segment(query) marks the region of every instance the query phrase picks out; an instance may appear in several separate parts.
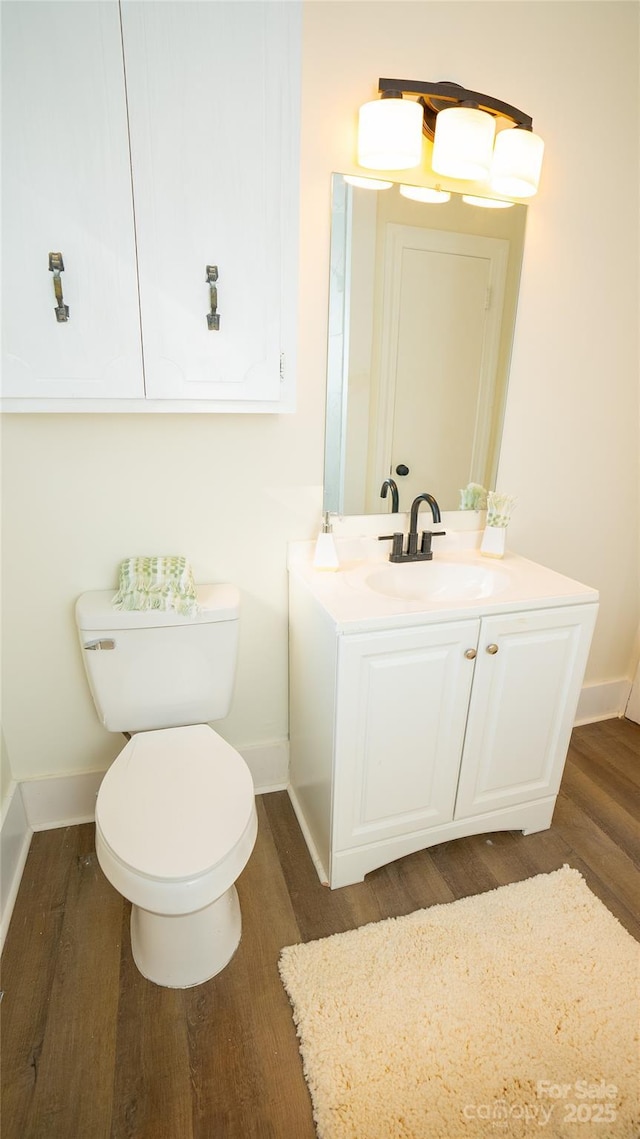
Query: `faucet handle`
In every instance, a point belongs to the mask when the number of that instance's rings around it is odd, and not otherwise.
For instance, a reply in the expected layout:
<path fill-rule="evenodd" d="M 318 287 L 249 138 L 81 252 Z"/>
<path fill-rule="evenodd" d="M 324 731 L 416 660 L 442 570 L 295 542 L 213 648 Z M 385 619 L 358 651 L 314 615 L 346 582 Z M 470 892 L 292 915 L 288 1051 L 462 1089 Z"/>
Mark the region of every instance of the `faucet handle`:
<path fill-rule="evenodd" d="M 377 540 L 381 541 L 392 540 L 392 547 L 390 557 L 391 560 L 397 560 L 402 557 L 403 550 L 404 534 L 401 532 L 396 532 L 390 535 L 379 536 Z"/>
<path fill-rule="evenodd" d="M 431 541 L 434 536 L 445 536 L 447 531 L 435 531 L 427 530 L 422 532 L 421 541 L 421 553 L 426 554 L 431 554 Z"/>

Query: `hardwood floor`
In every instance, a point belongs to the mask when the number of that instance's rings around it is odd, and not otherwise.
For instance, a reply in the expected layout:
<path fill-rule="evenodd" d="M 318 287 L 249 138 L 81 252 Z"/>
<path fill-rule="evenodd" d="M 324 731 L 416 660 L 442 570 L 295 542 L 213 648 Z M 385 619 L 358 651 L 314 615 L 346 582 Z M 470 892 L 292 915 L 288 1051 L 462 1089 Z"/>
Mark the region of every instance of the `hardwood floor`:
<path fill-rule="evenodd" d="M 387 917 L 484 891 L 569 864 L 581 871 L 590 887 L 639 941 L 640 839 L 636 820 L 640 779 L 640 727 L 626 720 L 610 720 L 576 729 L 551 830 L 536 834 L 498 833 L 450 842 L 408 857 L 368 875 L 364 883 L 332 892 L 320 885 L 285 792 L 258 798 L 260 826 L 256 848 L 238 884 L 243 916 L 243 939 L 231 964 L 214 980 L 190 990 L 164 990 L 143 979 L 131 961 L 128 905 L 104 879 L 96 860 L 92 824 L 35 834 L 4 950 L 2 966 L 2 1137 L 10 1139 L 313 1139 L 315 1133 L 289 1002 L 276 972 L 281 946 L 314 939 Z"/>

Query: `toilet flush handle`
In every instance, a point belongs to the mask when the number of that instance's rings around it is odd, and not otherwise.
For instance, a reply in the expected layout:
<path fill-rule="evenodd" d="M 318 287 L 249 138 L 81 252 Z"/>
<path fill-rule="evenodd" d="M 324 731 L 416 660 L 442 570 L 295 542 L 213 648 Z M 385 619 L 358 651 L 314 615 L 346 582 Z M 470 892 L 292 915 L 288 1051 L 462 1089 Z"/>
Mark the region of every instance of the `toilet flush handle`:
<path fill-rule="evenodd" d="M 113 650 L 116 646 L 115 640 L 111 639 L 98 639 L 86 643 L 83 647 L 86 651 L 109 650 Z"/>

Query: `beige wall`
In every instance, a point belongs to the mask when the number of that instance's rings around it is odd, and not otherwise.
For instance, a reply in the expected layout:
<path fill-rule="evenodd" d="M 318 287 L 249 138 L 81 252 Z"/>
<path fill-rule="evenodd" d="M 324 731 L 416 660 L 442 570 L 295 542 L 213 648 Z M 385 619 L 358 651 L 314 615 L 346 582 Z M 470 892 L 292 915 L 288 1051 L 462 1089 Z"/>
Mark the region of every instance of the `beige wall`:
<path fill-rule="evenodd" d="M 85 685 L 73 621 L 73 603 L 81 590 L 114 586 L 119 560 L 133 553 L 184 551 L 200 580 L 234 580 L 243 594 L 240 666 L 232 714 L 220 729 L 238 747 L 271 742 L 287 735 L 286 540 L 312 535 L 317 524 L 322 473 L 330 172 L 350 165 L 357 105 L 375 93 L 378 77 L 452 78 L 515 103 L 531 113 L 548 146 L 541 194 L 530 210 L 500 485 L 520 500 L 509 537 L 519 551 L 601 588 L 603 606 L 587 678 L 593 682 L 632 676 L 633 637 L 638 625 L 638 427 L 637 306 L 638 190 L 637 5 L 631 3 L 391 2 L 313 2 L 306 5 L 303 78 L 300 327 L 298 409 L 294 416 L 213 416 L 17 415 L 4 417 L 4 729 L 15 778 L 101 768 L 121 747 L 98 725 Z M 617 91 L 614 112 L 597 92 Z"/>
<path fill-rule="evenodd" d="M 101 767 L 121 749 L 122 738 L 109 736 L 98 724 L 86 685 L 73 617 L 74 601 L 83 590 L 116 587 L 118 561 L 132 554 L 182 552 L 191 559 L 197 581 L 235 581 L 243 592 L 239 668 L 233 711 L 221 730 L 237 746 L 281 740 L 287 736 L 286 542 L 290 536 L 310 537 L 319 517 L 319 491 L 308 486 L 321 480 L 323 393 L 301 386 L 297 416 L 56 415 L 6 416 L 4 421 L 5 503 L 3 522 L 5 559 L 4 726 L 10 759 L 16 779 L 51 772 L 72 772 Z"/>
<path fill-rule="evenodd" d="M 638 526 L 640 521 L 638 310 L 639 187 L 638 3 L 503 1 L 499 2 L 310 3 L 306 10 L 306 44 L 303 98 L 303 230 L 307 235 L 307 260 L 317 271 L 303 278 L 304 309 L 322 308 L 326 241 L 316 222 L 325 209 L 328 169 L 353 170 L 353 142 L 358 104 L 376 95 L 378 77 L 451 79 L 510 101 L 530 113 L 547 146 L 540 194 L 530 206 L 509 394 L 498 486 L 519 499 L 509 536 L 513 548 L 600 589 L 601 611 L 587 674 L 588 684 L 633 676 L 639 600 Z M 309 379 L 319 384 L 322 346 L 319 339 Z M 615 92 L 615 109 L 595 92 Z"/>
<path fill-rule="evenodd" d="M 5 741 L 4 733 L 0 727 L 0 804 L 4 803 L 8 791 L 12 783 L 13 777 Z"/>

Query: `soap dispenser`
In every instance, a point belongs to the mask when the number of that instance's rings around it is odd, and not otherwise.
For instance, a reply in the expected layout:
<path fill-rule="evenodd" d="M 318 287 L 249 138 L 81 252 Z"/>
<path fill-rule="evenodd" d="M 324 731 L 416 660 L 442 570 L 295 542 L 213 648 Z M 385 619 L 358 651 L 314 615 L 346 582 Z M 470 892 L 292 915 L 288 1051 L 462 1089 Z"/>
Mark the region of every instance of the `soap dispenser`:
<path fill-rule="evenodd" d="M 317 539 L 313 561 L 313 569 L 335 571 L 339 569 L 338 557 L 332 532 L 329 512 L 324 512 L 323 518 L 322 529 Z"/>

